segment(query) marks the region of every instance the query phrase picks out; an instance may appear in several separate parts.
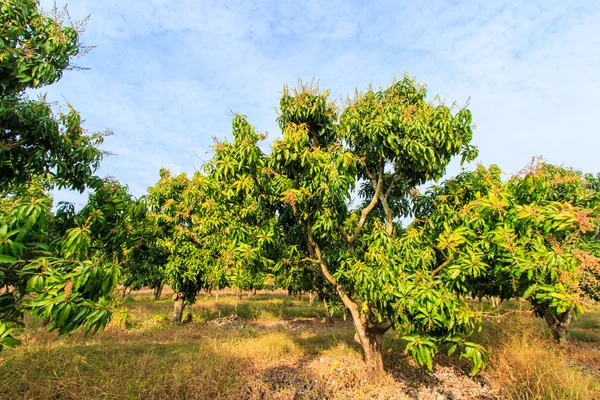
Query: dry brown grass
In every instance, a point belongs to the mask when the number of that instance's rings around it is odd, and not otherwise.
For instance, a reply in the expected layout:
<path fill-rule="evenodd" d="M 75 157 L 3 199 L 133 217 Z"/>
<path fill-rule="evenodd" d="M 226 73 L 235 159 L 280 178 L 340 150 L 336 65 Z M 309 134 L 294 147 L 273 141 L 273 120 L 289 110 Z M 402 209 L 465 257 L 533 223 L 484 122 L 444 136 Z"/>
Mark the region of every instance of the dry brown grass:
<path fill-rule="evenodd" d="M 489 378 L 496 391 L 503 399 L 600 399 L 600 342 L 586 342 L 577 339 L 583 332 L 589 336 L 600 335 L 597 310 L 588 312 L 572 325 L 569 342 L 564 346 L 560 346 L 551 339 L 542 320 L 533 318 L 524 305 L 520 304 L 521 311 L 499 320 L 489 321 L 479 338 L 491 351 L 491 359 L 485 376 Z"/>
<path fill-rule="evenodd" d="M 95 336 L 86 337 L 78 333 L 67 339 L 45 332 L 38 321 L 28 319 L 23 346 L 0 353 L 0 397 L 10 399 L 281 399 L 489 399 L 502 398 L 527 399 L 600 398 L 598 389 L 599 343 L 592 340 L 598 332 L 597 314 L 591 313 L 577 322 L 574 331 L 592 341 L 575 340 L 564 350 L 557 349 L 548 339 L 543 327 L 525 312 L 515 313 L 499 323 L 491 322 L 476 340 L 487 344 L 493 353 L 489 368 L 480 376 L 471 379 L 467 374 L 468 365 L 455 357 L 439 356 L 431 373 L 417 367 L 402 353 L 403 343 L 393 331 L 387 335 L 384 359 L 387 375 L 375 385 L 367 382 L 358 346 L 352 341 L 353 333 L 350 323 L 339 320 L 330 328 L 322 319 L 325 314 L 318 303 L 311 307 L 306 299 L 299 301 L 282 293 L 256 295 L 239 302 L 232 293 L 221 293 L 218 302 L 214 296 L 201 295 L 191 310 L 194 322 L 182 325 L 172 325 L 167 320 L 173 306 L 167 295 L 163 301 L 153 302 L 149 291 L 140 291 L 121 304 L 108 328 Z"/>

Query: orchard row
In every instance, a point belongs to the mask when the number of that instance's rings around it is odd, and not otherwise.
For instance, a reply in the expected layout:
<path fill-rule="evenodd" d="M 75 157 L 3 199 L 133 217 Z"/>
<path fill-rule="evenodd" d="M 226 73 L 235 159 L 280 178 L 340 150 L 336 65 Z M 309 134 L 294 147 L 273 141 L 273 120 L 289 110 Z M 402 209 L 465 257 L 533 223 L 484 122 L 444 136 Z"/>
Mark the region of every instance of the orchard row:
<path fill-rule="evenodd" d="M 516 175 L 504 180 L 498 166 L 480 167 L 437 185 L 454 156 L 467 163 L 477 159 L 477 150 L 472 144 L 472 117 L 469 110 L 428 99 L 425 86 L 405 76 L 384 89 L 358 92 L 343 104 L 331 103 L 326 92 L 311 84 L 283 90 L 279 108 L 280 136 L 263 152 L 265 138 L 241 115 L 233 116 L 232 140 L 215 143 L 213 157 L 192 177 L 160 170 L 160 180 L 141 198 L 133 198 L 119 181 L 94 175 L 104 155 L 99 148 L 105 135 L 85 132 L 77 111 L 56 115 L 43 100 L 30 100 L 24 91 L 56 82 L 82 48 L 77 30 L 39 13 L 36 0 L 9 0 L 0 5 L 0 121 L 2 132 L 0 152 L 0 281 L 0 346 L 15 346 L 20 342 L 13 335 L 27 311 L 46 320 L 48 328 L 68 335 L 82 326 L 85 332 L 101 330 L 109 321 L 116 286 L 154 288 L 158 297 L 165 283 L 174 289 L 174 321 L 181 321 L 185 306 L 193 303 L 199 291 L 230 287 L 241 290 L 282 288 L 315 293 L 333 310 L 343 310 L 351 319 L 370 375 L 375 379 L 383 373 L 382 342 L 384 333 L 392 328 L 407 341 L 406 351 L 420 364 L 431 368 L 434 355 L 443 350 L 472 360 L 474 374 L 485 366 L 487 351 L 468 337 L 481 326 L 482 313 L 465 298 L 527 299 L 536 315 L 544 317 L 556 341 L 565 342 L 567 328 L 586 300 L 598 300 L 598 242 L 600 183 L 598 177 L 536 161 Z M 54 188 L 90 189 L 87 205 L 77 212 L 68 202 L 54 205 L 48 191 Z M 415 188 L 431 185 L 423 194 Z M 406 227 L 399 221 L 413 218 Z"/>

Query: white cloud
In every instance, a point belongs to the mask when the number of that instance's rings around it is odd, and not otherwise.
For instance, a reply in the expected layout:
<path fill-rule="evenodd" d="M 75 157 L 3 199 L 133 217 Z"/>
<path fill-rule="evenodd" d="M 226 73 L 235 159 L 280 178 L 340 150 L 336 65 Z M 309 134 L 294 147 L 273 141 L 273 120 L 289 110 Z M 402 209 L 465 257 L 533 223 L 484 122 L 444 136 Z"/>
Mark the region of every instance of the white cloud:
<path fill-rule="evenodd" d="M 278 133 L 275 109 L 282 84 L 294 84 L 300 78 L 307 80 L 316 77 L 337 99 L 371 83 L 385 85 L 406 71 L 431 85 L 429 91 L 462 104 L 469 98 L 477 127 L 473 141 L 480 146 L 480 161 L 499 164 L 506 171 L 517 171 L 535 155 L 588 171 L 598 171 L 596 149 L 600 147 L 600 137 L 595 122 L 595 95 L 600 89 L 600 4 L 595 2 L 554 1 L 500 2 L 397 2 L 285 1 L 269 2 L 141 1 L 74 1 L 69 7 L 75 19 L 93 14 L 83 40 L 98 47 L 78 62 L 92 71 L 67 73 L 62 81 L 46 89 L 53 100 L 68 99 L 87 120 L 87 127 L 94 130 L 111 129 L 118 135 L 107 139 L 106 148 L 119 155 L 106 158 L 101 171 L 119 178 L 138 195 L 156 180 L 160 165 L 191 173 L 210 148 L 213 136 L 224 137 L 230 132 L 230 110 L 247 115 L 260 131 L 269 131 L 271 139 Z M 454 163 L 449 170 L 453 174 L 459 170 Z"/>

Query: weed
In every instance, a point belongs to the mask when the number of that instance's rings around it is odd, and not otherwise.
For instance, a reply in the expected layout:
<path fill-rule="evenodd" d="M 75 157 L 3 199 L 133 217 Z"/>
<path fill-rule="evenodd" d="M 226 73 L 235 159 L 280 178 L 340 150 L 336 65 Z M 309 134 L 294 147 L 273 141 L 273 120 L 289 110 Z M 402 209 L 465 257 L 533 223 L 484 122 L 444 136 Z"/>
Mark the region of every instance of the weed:
<path fill-rule="evenodd" d="M 160 314 L 155 314 L 153 318 L 154 323 L 160 325 L 168 323 L 170 321 L 168 317 L 168 315 L 162 313 Z"/>
<path fill-rule="evenodd" d="M 122 307 L 112 312 L 111 325 L 119 329 L 125 330 L 133 327 L 132 317 L 130 313 L 127 308 Z"/>

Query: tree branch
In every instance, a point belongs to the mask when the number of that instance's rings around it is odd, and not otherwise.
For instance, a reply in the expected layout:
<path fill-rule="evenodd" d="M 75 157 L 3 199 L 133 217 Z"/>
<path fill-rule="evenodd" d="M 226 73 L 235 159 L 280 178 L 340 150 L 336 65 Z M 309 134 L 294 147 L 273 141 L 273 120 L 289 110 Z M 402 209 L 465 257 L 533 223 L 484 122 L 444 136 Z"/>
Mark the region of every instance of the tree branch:
<path fill-rule="evenodd" d="M 380 157 L 379 175 L 375 189 L 375 192 L 370 202 L 361 212 L 361 217 L 353 235 L 349 238 L 348 242 L 349 246 L 353 246 L 357 239 L 363 227 L 365 222 L 368 215 L 373 209 L 377 203 L 382 189 L 384 169 L 384 161 L 382 157 Z M 368 170 L 366 174 L 371 175 Z"/>
<path fill-rule="evenodd" d="M 450 263 L 453 259 L 452 258 L 448 258 L 448 259 L 434 270 L 432 271 L 431 275 L 432 277 L 436 275 L 438 273 L 445 267 L 450 264 Z"/>
<path fill-rule="evenodd" d="M 380 197 L 384 211 L 386 215 L 386 233 L 392 236 L 393 232 L 393 212 L 389 206 L 388 202 L 387 201 L 387 196 L 382 196 L 384 197 Z"/>
<path fill-rule="evenodd" d="M 338 285 L 335 279 L 329 271 L 327 266 L 323 260 L 322 255 L 320 249 L 318 245 L 314 239 L 310 230 L 310 225 L 306 220 L 305 225 L 307 231 L 307 235 L 309 247 L 309 251 L 312 255 L 316 257 L 317 262 L 321 269 L 321 272 L 324 278 L 335 287 L 339 286 Z"/>
<path fill-rule="evenodd" d="M 386 201 L 389 196 L 395 184 L 396 183 L 400 180 L 401 176 L 399 173 L 395 173 L 392 175 L 392 179 L 388 188 L 383 196 L 386 199 Z"/>

